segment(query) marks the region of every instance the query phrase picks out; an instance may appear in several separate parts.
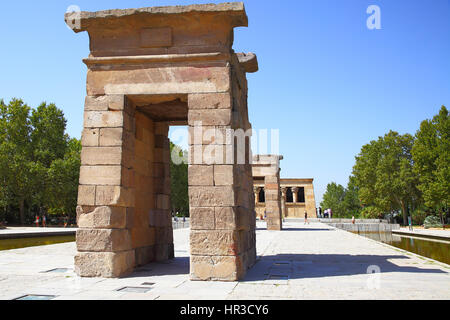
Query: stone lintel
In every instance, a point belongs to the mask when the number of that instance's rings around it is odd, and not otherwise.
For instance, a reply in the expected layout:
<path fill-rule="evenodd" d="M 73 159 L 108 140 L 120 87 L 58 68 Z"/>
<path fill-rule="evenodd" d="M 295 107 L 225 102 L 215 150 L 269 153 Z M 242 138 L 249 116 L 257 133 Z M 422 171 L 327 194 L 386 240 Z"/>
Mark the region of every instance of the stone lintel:
<path fill-rule="evenodd" d="M 232 27 L 248 27 L 248 18 L 245 11 L 245 7 L 243 2 L 231 2 L 233 3 L 209 4 L 198 4 L 183 6 L 170 6 L 148 7 L 133 9 L 116 9 L 93 12 L 89 12 L 83 11 L 79 13 L 80 25 L 74 28 L 74 32 L 78 32 L 87 31 L 91 27 L 104 24 L 105 21 L 125 18 L 131 16 L 138 16 L 148 20 L 149 22 L 163 20 L 161 17 L 178 15 L 188 17 L 197 14 L 217 16 L 225 14 L 229 16 Z M 65 21 L 69 21 L 73 16 L 70 12 L 65 14 Z"/>

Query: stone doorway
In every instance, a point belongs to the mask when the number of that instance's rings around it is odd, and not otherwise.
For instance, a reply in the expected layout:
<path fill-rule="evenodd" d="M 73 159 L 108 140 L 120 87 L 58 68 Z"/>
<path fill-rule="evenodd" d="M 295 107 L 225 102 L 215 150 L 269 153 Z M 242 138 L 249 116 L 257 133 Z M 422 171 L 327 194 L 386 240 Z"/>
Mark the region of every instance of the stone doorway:
<path fill-rule="evenodd" d="M 256 260 L 255 217 L 250 144 L 245 142 L 243 150 L 227 137 L 236 129 L 251 130 L 247 107 L 247 72 L 256 72 L 258 68 L 256 56 L 252 54 L 235 54 L 232 48 L 234 27 L 247 26 L 247 17 L 242 3 L 227 4 L 148 8 L 81 13 L 74 32 L 89 31 L 91 55 L 83 61 L 88 67 L 80 181 L 78 209 L 77 255 L 75 259 L 75 269 L 79 275 L 87 277 L 120 277 L 133 271 L 137 266 L 173 258 L 174 254 L 170 206 L 170 149 L 168 135 L 170 125 L 188 125 L 191 136 L 189 143 L 189 198 L 191 210 L 191 280 L 235 281 L 241 279 Z M 245 153 L 245 163 L 235 162 L 236 153 Z"/>

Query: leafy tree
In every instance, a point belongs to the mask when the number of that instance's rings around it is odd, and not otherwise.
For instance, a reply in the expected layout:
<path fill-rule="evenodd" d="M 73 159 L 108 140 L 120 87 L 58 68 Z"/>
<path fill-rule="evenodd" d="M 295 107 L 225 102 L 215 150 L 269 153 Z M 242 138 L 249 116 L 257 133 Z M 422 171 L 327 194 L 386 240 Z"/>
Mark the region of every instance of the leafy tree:
<path fill-rule="evenodd" d="M 76 139 L 70 139 L 63 159 L 57 159 L 53 161 L 48 171 L 47 186 L 47 202 L 49 206 L 49 212 L 53 214 L 67 214 L 69 218 L 74 215 L 77 203 L 77 197 L 79 178 L 79 173 L 81 162 L 80 158 L 81 146 L 81 142 Z"/>
<path fill-rule="evenodd" d="M 11 196 L 10 200 L 16 202 L 19 208 L 20 223 L 25 224 L 25 201 L 31 198 L 36 180 L 31 173 L 35 168 L 31 160 L 32 156 L 32 151 L 30 141 L 30 136 L 32 128 L 29 118 L 30 108 L 22 100 L 14 99 L 6 106 L 3 101 L 0 103 L 2 130 L 0 145 L 0 154 L 2 154 L 1 160 L 0 171 L 1 179 L 4 184 L 4 188 L 8 190 L 3 192 Z"/>
<path fill-rule="evenodd" d="M 440 111 L 432 120 L 426 120 L 422 122 L 420 128 L 416 134 L 416 139 L 412 151 L 414 162 L 414 171 L 418 176 L 419 183 L 418 188 L 422 193 L 425 204 L 441 214 L 441 221 L 443 211 L 448 211 L 450 203 L 450 118 L 449 113 L 446 107 L 443 105 Z"/>
<path fill-rule="evenodd" d="M 343 217 L 350 218 L 355 215 L 355 218 L 359 217 L 362 208 L 361 203 L 359 199 L 359 189 L 356 184 L 355 177 L 350 176 L 348 185 L 345 190 L 345 194 L 342 202 L 344 212 Z"/>
<path fill-rule="evenodd" d="M 413 206 L 420 201 L 420 194 L 416 187 L 417 183 L 417 177 L 413 171 L 413 164 L 411 151 L 415 138 L 408 134 L 400 135 L 392 130 L 388 134 L 362 147 L 360 154 L 356 158 L 356 163 L 353 169 L 353 174 L 355 178 L 355 183 L 359 190 L 359 197 L 364 205 L 374 207 L 378 209 L 382 212 L 389 212 L 397 210 L 401 210 L 403 214 L 403 222 L 407 223 L 407 211 L 408 206 Z"/>
<path fill-rule="evenodd" d="M 5 214 L 8 208 L 19 208 L 19 217 L 22 224 L 26 223 L 26 206 L 29 212 L 35 209 L 37 214 L 41 214 L 45 211 L 56 213 L 66 212 L 71 213 L 75 210 L 80 162 L 80 142 L 75 139 L 69 140 L 68 134 L 65 134 L 66 122 L 63 112 L 53 104 L 42 103 L 35 111 L 18 99 L 14 99 L 7 105 L 0 99 L 0 204 Z"/>
<path fill-rule="evenodd" d="M 358 188 L 355 184 L 355 178 L 351 176 L 348 184 L 347 188 L 333 182 L 328 185 L 326 192 L 323 197 L 323 201 L 321 203 L 321 207 L 325 209 L 331 208 L 333 212 L 333 216 L 339 218 L 350 218 L 353 216 L 358 217 L 361 210 L 361 206 L 360 201 L 358 195 Z"/>
<path fill-rule="evenodd" d="M 172 210 L 184 216 L 189 216 L 189 206 L 188 183 L 188 173 L 187 156 L 187 152 L 182 150 L 181 148 L 171 143 L 170 147 L 172 158 L 170 167 L 171 177 L 171 196 Z"/>
<path fill-rule="evenodd" d="M 345 209 L 343 205 L 343 201 L 345 196 L 345 188 L 341 185 L 333 182 L 327 185 L 326 192 L 323 197 L 323 201 L 321 203 L 321 207 L 325 209 L 332 209 L 333 217 L 345 217 Z"/>

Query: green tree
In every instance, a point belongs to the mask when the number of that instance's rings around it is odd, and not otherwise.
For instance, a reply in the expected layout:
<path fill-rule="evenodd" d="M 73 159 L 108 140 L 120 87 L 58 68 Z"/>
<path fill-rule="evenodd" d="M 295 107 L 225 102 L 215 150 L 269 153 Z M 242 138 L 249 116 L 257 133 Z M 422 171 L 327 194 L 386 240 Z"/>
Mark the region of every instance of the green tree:
<path fill-rule="evenodd" d="M 10 194 L 9 201 L 13 201 L 18 205 L 20 221 L 23 225 L 25 222 L 25 203 L 32 197 L 33 191 L 36 181 L 35 177 L 31 174 L 36 168 L 32 162 L 32 150 L 30 142 L 30 136 L 32 128 L 29 117 L 30 109 L 22 100 L 14 99 L 6 106 L 2 100 L 0 104 L 1 112 L 0 112 L 2 131 L 0 143 L 1 164 L 0 165 L 0 176 L 6 190 L 1 193 Z"/>
<path fill-rule="evenodd" d="M 416 134 L 416 139 L 412 151 L 414 162 L 414 171 L 418 176 L 419 183 L 418 188 L 422 193 L 425 204 L 440 214 L 442 219 L 442 211 L 448 212 L 450 197 L 450 120 L 449 113 L 446 107 L 443 105 L 440 111 L 432 120 L 426 120 L 422 122 L 420 128 Z"/>
<path fill-rule="evenodd" d="M 0 99 L 0 204 L 5 214 L 8 208 L 19 208 L 19 220 L 24 225 L 26 221 L 26 206 L 31 214 L 34 209 L 39 215 L 46 211 L 57 213 L 65 212 L 71 213 L 75 210 L 80 162 L 80 142 L 75 139 L 70 140 L 65 132 L 66 126 L 66 120 L 62 111 L 53 104 L 42 103 L 36 110 L 31 110 L 22 100 L 14 99 L 7 105 Z"/>
<path fill-rule="evenodd" d="M 333 217 L 345 217 L 345 210 L 343 205 L 343 201 L 345 196 L 345 188 L 341 185 L 333 182 L 327 185 L 326 192 L 323 197 L 323 201 L 321 203 L 321 207 L 325 209 L 332 209 Z"/>
<path fill-rule="evenodd" d="M 171 161 L 170 169 L 171 175 L 171 196 L 172 210 L 178 212 L 184 216 L 189 216 L 189 206 L 188 183 L 188 175 L 187 152 L 182 150 L 182 149 L 172 143 L 170 144 L 171 156 L 172 154 Z"/>
<path fill-rule="evenodd" d="M 403 214 L 403 222 L 407 223 L 407 211 L 409 206 L 414 206 L 420 199 L 420 195 L 417 189 L 417 176 L 413 171 L 413 164 L 411 151 L 414 141 L 414 137 L 408 134 L 401 135 L 393 131 L 391 131 L 383 137 L 379 137 L 378 141 L 373 141 L 363 147 L 356 159 L 356 163 L 353 168 L 353 172 L 360 199 L 365 206 L 372 206 L 382 212 L 389 212 L 397 210 L 401 210 Z"/>
<path fill-rule="evenodd" d="M 53 160 L 48 171 L 46 194 L 47 202 L 50 214 L 67 214 L 70 219 L 75 213 L 77 202 L 77 198 L 79 179 L 79 174 L 81 162 L 80 158 L 81 148 L 81 142 L 76 139 L 70 139 L 64 157 L 65 158 Z"/>
<path fill-rule="evenodd" d="M 358 218 L 362 209 L 361 203 L 359 197 L 359 189 L 356 184 L 355 177 L 350 176 L 348 185 L 347 186 L 344 197 L 342 201 L 343 211 L 344 209 L 343 217 L 348 218 L 355 216 L 355 218 Z"/>

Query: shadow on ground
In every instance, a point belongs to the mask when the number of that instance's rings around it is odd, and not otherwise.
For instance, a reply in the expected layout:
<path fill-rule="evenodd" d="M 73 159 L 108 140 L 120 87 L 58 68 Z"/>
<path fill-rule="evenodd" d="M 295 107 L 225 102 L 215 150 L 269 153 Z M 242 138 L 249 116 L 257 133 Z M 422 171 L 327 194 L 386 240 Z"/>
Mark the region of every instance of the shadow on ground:
<path fill-rule="evenodd" d="M 402 255 L 389 255 L 385 256 L 373 255 L 356 255 L 334 254 L 279 254 L 281 255 L 265 256 L 261 257 L 252 269 L 250 269 L 244 281 L 259 281 L 271 279 L 293 279 L 316 278 L 355 275 L 364 275 L 371 273 L 370 270 L 379 270 L 380 273 L 390 273 L 395 272 L 425 274 L 445 274 L 446 272 L 439 269 L 427 269 L 410 266 L 401 266 L 394 264 L 391 260 L 406 260 L 410 258 Z"/>

